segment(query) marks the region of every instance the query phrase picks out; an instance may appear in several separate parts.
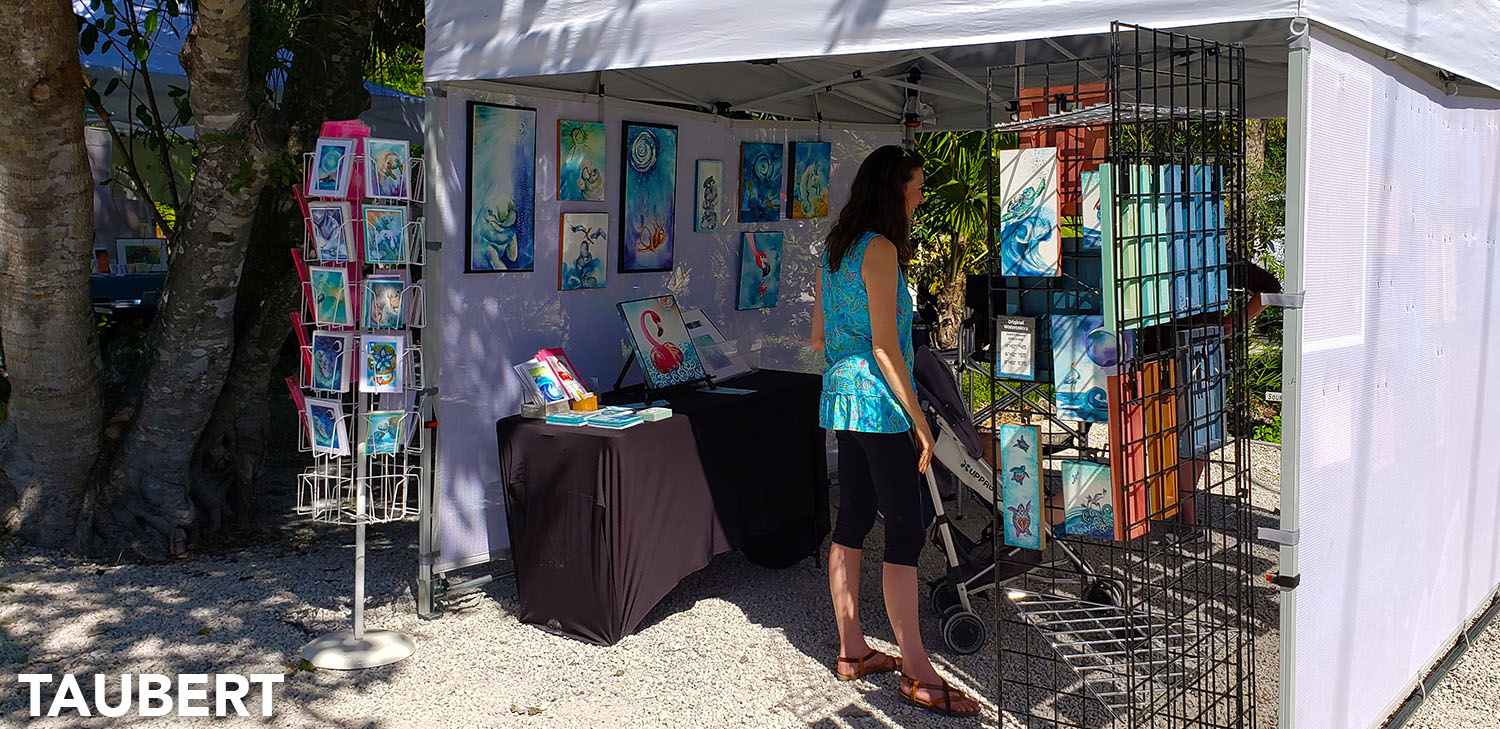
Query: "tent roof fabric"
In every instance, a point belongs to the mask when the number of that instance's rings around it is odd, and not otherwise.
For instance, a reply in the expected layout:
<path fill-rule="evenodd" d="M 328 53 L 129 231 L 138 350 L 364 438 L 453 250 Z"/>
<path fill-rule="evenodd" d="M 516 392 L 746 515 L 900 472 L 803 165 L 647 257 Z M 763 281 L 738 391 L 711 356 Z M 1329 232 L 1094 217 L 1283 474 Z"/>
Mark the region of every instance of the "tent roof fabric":
<path fill-rule="evenodd" d="M 899 119 L 904 90 L 895 84 L 912 65 L 923 69 L 923 102 L 935 108 L 937 128 L 977 128 L 985 123 L 983 86 L 991 66 L 1108 54 L 1110 22 L 1116 20 L 1243 44 L 1247 52 L 1247 112 L 1253 116 L 1284 116 L 1288 20 L 1299 15 L 1422 62 L 1500 89 L 1500 49 L 1487 29 L 1500 27 L 1500 4 L 1484 0 L 1218 0 L 1051 0 L 1047 2 L 946 0 L 759 0 L 753 3 L 682 0 L 533 0 L 497 3 L 474 0 L 427 0 L 425 73 L 428 82 L 489 80 L 548 90 L 605 94 L 611 97 L 744 110 L 832 122 L 890 124 Z"/>

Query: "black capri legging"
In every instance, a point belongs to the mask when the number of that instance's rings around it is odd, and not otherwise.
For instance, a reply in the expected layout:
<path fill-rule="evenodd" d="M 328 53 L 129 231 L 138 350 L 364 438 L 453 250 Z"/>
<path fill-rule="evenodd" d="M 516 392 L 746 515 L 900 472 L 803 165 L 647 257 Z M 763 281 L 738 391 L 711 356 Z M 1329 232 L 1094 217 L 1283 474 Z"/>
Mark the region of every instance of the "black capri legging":
<path fill-rule="evenodd" d="M 915 445 L 909 433 L 871 433 L 835 430 L 838 446 L 839 508 L 832 538 L 834 543 L 854 549 L 863 549 L 864 539 L 876 520 L 877 508 L 884 518 L 885 530 L 884 562 L 915 567 L 925 538 L 921 512 L 921 476 L 917 470 L 918 460 Z"/>

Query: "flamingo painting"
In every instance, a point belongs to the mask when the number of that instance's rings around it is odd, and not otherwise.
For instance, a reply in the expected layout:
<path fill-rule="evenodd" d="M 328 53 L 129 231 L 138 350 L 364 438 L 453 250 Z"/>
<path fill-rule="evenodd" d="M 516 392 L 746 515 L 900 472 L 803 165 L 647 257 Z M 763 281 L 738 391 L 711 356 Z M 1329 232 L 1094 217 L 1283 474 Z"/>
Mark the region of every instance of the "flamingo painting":
<path fill-rule="evenodd" d="M 776 307 L 779 296 L 780 270 L 783 245 L 783 233 L 778 231 L 769 231 L 754 233 L 742 233 L 742 252 L 737 309 L 744 310 Z"/>
<path fill-rule="evenodd" d="M 689 336 L 674 296 L 665 296 L 618 303 L 618 308 L 627 326 L 637 359 L 650 387 L 657 390 L 705 379 L 704 368 Z"/>

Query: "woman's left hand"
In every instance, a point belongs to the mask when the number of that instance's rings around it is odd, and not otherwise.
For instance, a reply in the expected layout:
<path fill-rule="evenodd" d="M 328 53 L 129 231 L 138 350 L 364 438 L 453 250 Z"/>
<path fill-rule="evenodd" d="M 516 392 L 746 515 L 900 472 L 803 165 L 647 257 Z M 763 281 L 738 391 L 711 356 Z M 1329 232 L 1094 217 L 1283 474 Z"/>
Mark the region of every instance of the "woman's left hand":
<path fill-rule="evenodd" d="M 916 436 L 919 452 L 918 472 L 925 474 L 930 462 L 935 443 L 935 439 L 926 423 L 919 423 L 916 429 Z"/>

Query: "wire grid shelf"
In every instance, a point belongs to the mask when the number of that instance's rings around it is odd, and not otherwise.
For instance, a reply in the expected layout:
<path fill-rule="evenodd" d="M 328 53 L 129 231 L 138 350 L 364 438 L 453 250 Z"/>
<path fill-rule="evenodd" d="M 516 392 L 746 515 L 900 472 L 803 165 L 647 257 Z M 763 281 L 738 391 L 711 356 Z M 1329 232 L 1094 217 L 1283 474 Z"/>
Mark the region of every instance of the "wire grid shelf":
<path fill-rule="evenodd" d="M 416 514 L 410 498 L 420 485 L 421 471 L 419 467 L 402 462 L 399 457 L 377 457 L 368 462 L 368 473 L 356 479 L 348 459 L 321 459 L 299 476 L 296 512 L 317 522 L 344 525 L 370 524 L 397 521 Z"/>
<path fill-rule="evenodd" d="M 1117 113 L 1133 122 L 1149 122 L 1174 120 L 1189 118 L 1211 120 L 1229 117 L 1228 113 L 1215 109 L 1163 106 L 1152 104 L 1122 102 L 1118 103 L 1101 103 L 1083 108 L 1059 112 L 1036 118 L 996 124 L 993 128 L 998 132 L 1017 132 L 1108 124 L 1115 118 Z"/>

